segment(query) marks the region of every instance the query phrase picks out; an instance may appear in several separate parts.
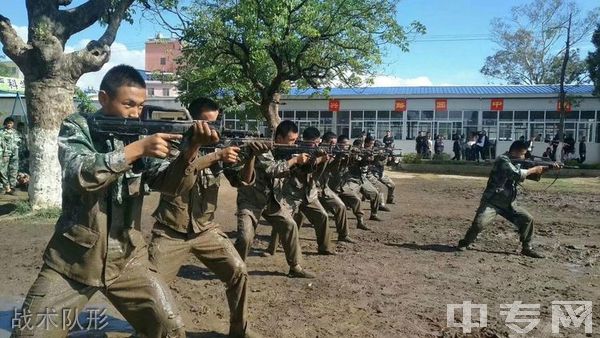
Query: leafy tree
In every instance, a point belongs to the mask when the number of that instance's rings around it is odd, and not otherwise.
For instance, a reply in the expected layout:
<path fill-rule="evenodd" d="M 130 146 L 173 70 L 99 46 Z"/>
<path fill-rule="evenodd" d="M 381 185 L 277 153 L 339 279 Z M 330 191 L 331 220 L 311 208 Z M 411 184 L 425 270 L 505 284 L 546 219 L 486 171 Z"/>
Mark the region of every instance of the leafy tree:
<path fill-rule="evenodd" d="M 67 115 L 73 112 L 73 97 L 77 80 L 85 73 L 97 71 L 110 59 L 110 46 L 114 42 L 117 31 L 122 21 L 131 19 L 129 10 L 134 0 L 89 0 L 76 7 L 70 7 L 72 0 L 26 0 L 28 20 L 28 42 L 22 41 L 6 16 L 0 15 L 0 40 L 5 54 L 16 63 L 24 75 L 26 103 L 30 126 L 29 141 L 31 153 L 30 164 L 31 179 L 29 193 L 33 208 L 55 207 L 60 205 L 61 198 L 60 177 L 60 167 L 57 157 L 57 135 L 61 121 Z M 103 34 L 96 40 L 90 41 L 84 49 L 65 54 L 65 44 L 71 36 L 98 22 L 104 23 L 105 27 Z"/>
<path fill-rule="evenodd" d="M 595 51 L 588 54 L 587 60 L 587 64 L 590 77 L 593 82 L 595 86 L 594 95 L 600 95 L 600 25 L 599 23 L 592 37 L 592 43 L 595 45 L 596 49 Z"/>
<path fill-rule="evenodd" d="M 0 62 L 0 76 L 5 77 L 11 77 L 14 75 L 13 72 L 10 67 L 6 64 L 2 62 Z M 0 61 L 5 57 L 1 56 L 0 56 Z"/>
<path fill-rule="evenodd" d="M 97 109 L 94 105 L 92 101 L 86 93 L 78 87 L 76 87 L 75 92 L 75 101 L 77 104 L 77 111 L 83 113 L 93 113 L 97 111 Z"/>
<path fill-rule="evenodd" d="M 169 27 L 181 37 L 184 48 L 178 72 L 183 102 L 189 101 L 198 96 L 207 96 L 219 97 L 226 106 L 244 105 L 246 109 L 258 111 L 266 118 L 272 129 L 279 123 L 278 106 L 280 95 L 288 92 L 293 85 L 302 88 L 316 88 L 337 85 L 357 86 L 365 82 L 381 63 L 385 46 L 398 45 L 402 51 L 408 51 L 409 35 L 425 33 L 425 27 L 418 22 L 411 22 L 408 27 L 401 26 L 396 20 L 397 9 L 395 0 L 259 0 L 249 1 L 227 0 L 198 0 L 186 7 L 176 0 L 156 0 L 146 2 L 166 21 L 170 21 L 159 8 L 166 4 L 170 18 L 179 19 L 180 24 L 168 23 Z"/>
<path fill-rule="evenodd" d="M 555 84 L 559 82 L 563 58 L 565 50 L 566 28 L 569 15 L 572 14 L 571 47 L 589 36 L 600 16 L 600 6 L 586 13 L 582 13 L 575 3 L 564 0 L 534 0 L 530 3 L 512 8 L 512 15 L 508 18 L 495 18 L 491 24 L 492 39 L 499 47 L 495 54 L 487 57 L 484 66 L 480 69 L 481 73 L 492 78 L 503 80 L 510 84 Z M 565 76 L 565 83 L 580 83 L 587 78 L 585 61 L 581 58 L 577 49 L 570 48 L 570 60 L 567 66 Z"/>

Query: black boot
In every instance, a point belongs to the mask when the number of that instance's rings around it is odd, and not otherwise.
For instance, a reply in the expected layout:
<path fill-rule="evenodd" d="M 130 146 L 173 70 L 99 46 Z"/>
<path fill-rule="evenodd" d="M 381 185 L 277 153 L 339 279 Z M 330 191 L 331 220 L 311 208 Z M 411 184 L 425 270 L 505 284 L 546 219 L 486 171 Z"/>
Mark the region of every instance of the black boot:
<path fill-rule="evenodd" d="M 382 219 L 377 216 L 379 215 L 375 214 L 371 214 L 370 218 L 368 219 L 371 220 L 378 221 L 382 221 Z"/>
<path fill-rule="evenodd" d="M 535 251 L 530 245 L 523 245 L 521 253 L 522 255 L 527 256 L 533 258 L 545 258 L 545 256 L 544 255 L 540 253 Z"/>
<path fill-rule="evenodd" d="M 469 249 L 470 243 L 469 243 L 463 239 L 461 239 L 458 244 L 457 249 L 459 251 L 465 251 Z"/>
<path fill-rule="evenodd" d="M 364 220 L 363 217 L 358 217 L 357 222 L 357 228 L 363 230 L 370 230 L 370 228 L 366 225 Z"/>

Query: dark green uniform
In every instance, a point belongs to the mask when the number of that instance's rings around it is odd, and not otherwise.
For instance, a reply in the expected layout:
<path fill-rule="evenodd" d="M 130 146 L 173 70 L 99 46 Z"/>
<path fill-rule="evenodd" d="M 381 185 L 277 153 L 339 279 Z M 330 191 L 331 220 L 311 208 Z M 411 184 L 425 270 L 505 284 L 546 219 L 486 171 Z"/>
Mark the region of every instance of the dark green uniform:
<path fill-rule="evenodd" d="M 149 337 L 184 337 L 183 323 L 174 303 L 169 289 L 163 279 L 149 262 L 147 248 L 141 232 L 141 214 L 145 181 L 153 189 L 176 195 L 194 182 L 189 170 L 196 162 L 189 163 L 180 156 L 170 164 L 162 160 L 146 158 L 136 161 L 133 166 L 126 163 L 123 142 L 116 139 L 92 139 L 85 117 L 79 114 L 74 114 L 63 121 L 59 135 L 59 159 L 62 169 L 62 213 L 56 224 L 54 233 L 44 253 L 44 262 L 39 275 L 27 294 L 22 310 L 34 314 L 34 321 L 40 321 L 35 315 L 44 313 L 48 309 L 56 309 L 57 316 L 53 318 L 55 323 L 73 323 L 78 310 L 82 309 L 98 290 L 104 294 L 139 334 Z M 59 325 L 48 330 L 43 327 L 36 326 L 31 330 L 17 328 L 12 334 L 16 337 L 26 336 L 45 337 L 65 337 L 68 331 Z M 65 312 L 69 318 L 62 318 Z M 67 313 L 63 309 L 73 310 Z"/>
<path fill-rule="evenodd" d="M 527 170 L 521 169 L 519 165 L 512 165 L 510 158 L 506 155 L 501 155 L 496 160 L 490 175 L 478 209 L 471 226 L 464 237 L 459 243 L 459 247 L 466 247 L 474 241 L 485 226 L 489 225 L 494 219 L 496 215 L 500 215 L 510 221 L 517 227 L 523 247 L 529 247 L 533 232 L 533 219 L 527 211 L 516 204 L 517 188 L 518 184 L 527 178 Z M 539 181 L 539 176 L 534 177 L 528 177 Z"/>
<path fill-rule="evenodd" d="M 17 184 L 17 176 L 19 168 L 19 149 L 21 148 L 22 140 L 20 133 L 14 129 L 8 129 L 4 128 L 0 130 L 0 183 L 5 190 L 11 190 L 15 188 Z"/>

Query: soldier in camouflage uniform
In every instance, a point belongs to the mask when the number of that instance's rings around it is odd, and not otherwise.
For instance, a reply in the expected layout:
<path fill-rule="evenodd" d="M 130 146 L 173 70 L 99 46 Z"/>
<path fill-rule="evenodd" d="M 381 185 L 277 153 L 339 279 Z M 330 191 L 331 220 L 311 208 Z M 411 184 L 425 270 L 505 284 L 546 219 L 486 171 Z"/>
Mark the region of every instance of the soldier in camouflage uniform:
<path fill-rule="evenodd" d="M 209 159 L 209 165 L 206 169 L 194 168 L 191 174 L 195 182 L 192 188 L 184 191 L 179 195 L 161 194 L 159 204 L 153 215 L 156 220 L 152 233 L 152 239 L 149 247 L 150 259 L 168 282 L 175 278 L 180 268 L 189 258 L 193 254 L 223 282 L 226 283 L 226 293 L 230 310 L 230 337 L 258 337 L 258 334 L 249 330 L 247 320 L 247 282 L 248 276 L 245 264 L 233 245 L 214 219 L 217 206 L 219 188 L 224 166 L 230 167 L 226 175 L 233 187 L 242 187 L 254 184 L 254 168 L 255 156 L 268 150 L 268 146 L 259 142 L 249 143 L 245 158 L 240 162 L 240 148 L 234 146 L 203 151 Z M 219 113 L 219 107 L 212 99 L 200 98 L 190 103 L 189 110 L 195 120 L 215 121 Z"/>
<path fill-rule="evenodd" d="M 369 230 L 364 219 L 364 213 L 361 204 L 360 190 L 361 190 L 360 184 L 354 182 L 349 176 L 349 167 L 353 161 L 353 157 L 350 152 L 345 156 L 339 157 L 333 164 L 334 168 L 333 170 L 336 174 L 330 176 L 328 183 L 331 190 L 336 193 L 346 206 L 352 210 L 357 220 L 357 229 Z M 350 149 L 350 145 L 349 138 L 344 135 L 340 135 L 337 139 L 337 144 L 340 149 Z M 378 206 L 378 194 L 372 202 L 372 212 L 371 219 L 380 220 L 377 216 Z"/>
<path fill-rule="evenodd" d="M 387 199 L 385 199 L 387 204 L 394 204 L 394 199 L 395 183 L 387 176 L 384 173 L 385 164 L 387 160 L 387 152 L 384 151 L 379 153 L 373 154 L 373 160 L 367 173 L 367 179 L 374 185 L 383 184 L 387 189 Z M 375 140 L 371 137 L 366 137 L 364 144 L 364 148 L 368 150 L 372 150 L 375 144 Z M 382 191 L 380 194 L 382 201 L 384 201 L 384 195 Z M 377 147 L 383 148 L 383 143 Z M 386 205 L 382 202 L 381 206 L 383 207 Z"/>
<path fill-rule="evenodd" d="M 6 194 L 14 194 L 14 190 L 17 185 L 17 177 L 19 166 L 19 149 L 21 142 L 21 135 L 14 127 L 14 120 L 11 116 L 4 119 L 4 128 L 0 132 L 0 183 L 4 189 Z"/>
<path fill-rule="evenodd" d="M 545 257 L 532 249 L 531 242 L 533 231 L 533 218 L 527 211 L 517 205 L 516 200 L 518 184 L 526 179 L 539 180 L 542 173 L 549 168 L 542 166 L 537 166 L 527 169 L 521 169 L 519 164 L 514 165 L 510 159 L 524 159 L 528 146 L 524 141 L 514 141 L 511 146 L 509 152 L 498 157 L 495 161 L 479 206 L 471 226 L 463 239 L 459 241 L 458 248 L 461 252 L 468 249 L 470 244 L 474 242 L 483 228 L 492 223 L 496 215 L 501 215 L 516 226 L 520 235 L 520 239 L 522 246 L 522 254 L 536 259 Z"/>
<path fill-rule="evenodd" d="M 294 278 L 313 278 L 314 275 L 301 267 L 302 254 L 298 234 L 298 229 L 294 223 L 291 209 L 284 200 L 282 190 L 284 178 L 289 176 L 291 167 L 303 164 L 309 160 L 307 155 L 294 157 L 288 160 L 276 160 L 270 151 L 257 156 L 255 164 L 255 181 L 253 185 L 247 185 L 238 188 L 237 205 L 237 221 L 238 227 L 235 247 L 245 262 L 252 244 L 261 214 L 272 226 L 273 232 L 278 234 L 281 240 L 288 264 L 290 268 L 288 276 Z"/>
<path fill-rule="evenodd" d="M 356 243 L 353 239 L 349 237 L 348 223 L 346 206 L 342 200 L 329 186 L 330 177 L 339 175 L 339 163 L 342 157 L 336 156 L 322 164 L 323 168 L 321 173 L 318 175 L 316 183 L 319 190 L 319 200 L 326 210 L 333 214 L 338 234 L 338 241 L 352 243 Z M 335 147 L 337 142 L 337 138 L 334 132 L 328 131 L 323 136 L 320 146 L 326 146 Z M 320 131 L 312 126 L 303 130 L 303 140 L 313 141 L 319 137 Z"/>
<path fill-rule="evenodd" d="M 170 163 L 159 159 L 167 156 L 170 151 L 169 142 L 180 139 L 182 135 L 156 134 L 125 145 L 118 137 L 107 137 L 89 129 L 85 114 L 73 114 L 63 121 L 59 134 L 59 159 L 62 169 L 62 213 L 56 224 L 55 231 L 44 253 L 44 263 L 38 276 L 26 296 L 21 313 L 31 315 L 29 325 L 21 318 L 13 333 L 14 337 L 30 336 L 47 338 L 66 337 L 69 323 L 73 323 L 78 313 L 97 291 L 101 291 L 139 334 L 145 337 L 185 337 L 182 320 L 176 308 L 169 289 L 163 279 L 149 262 L 147 247 L 141 232 L 141 213 L 144 193 L 141 188 L 146 181 L 152 189 L 176 195 L 193 184 L 192 168 L 198 168 L 203 159 L 197 155 L 200 145 L 218 141 L 218 136 L 210 130 L 207 124 L 195 123 L 189 140 L 176 159 Z M 120 65 L 109 70 L 100 85 L 99 100 L 102 108 L 96 115 L 124 118 L 137 118 L 146 98 L 145 82 L 138 72 L 130 66 Z M 44 313 L 52 310 L 54 326 L 36 325 L 43 319 Z"/>
<path fill-rule="evenodd" d="M 278 204 L 289 206 L 295 215 L 301 211 L 313 225 L 316 235 L 318 246 L 318 254 L 323 255 L 336 255 L 337 253 L 331 247 L 330 231 L 328 225 L 328 217 L 327 213 L 319 200 L 318 191 L 316 182 L 318 173 L 315 172 L 315 168 L 328 159 L 326 154 L 313 156 L 309 162 L 300 166 L 294 166 L 291 170 L 291 174 L 284 180 L 282 188 L 282 201 Z M 292 145 L 296 142 L 298 135 L 298 127 L 293 121 L 285 120 L 280 123 L 275 132 L 275 144 Z M 273 253 L 279 242 L 277 232 L 272 232 L 271 243 L 268 251 Z M 285 219 L 281 216 L 279 222 L 292 222 L 297 223 L 293 220 Z M 272 213 L 270 210 L 267 214 L 272 217 Z M 276 152 L 275 157 L 279 158 Z"/>

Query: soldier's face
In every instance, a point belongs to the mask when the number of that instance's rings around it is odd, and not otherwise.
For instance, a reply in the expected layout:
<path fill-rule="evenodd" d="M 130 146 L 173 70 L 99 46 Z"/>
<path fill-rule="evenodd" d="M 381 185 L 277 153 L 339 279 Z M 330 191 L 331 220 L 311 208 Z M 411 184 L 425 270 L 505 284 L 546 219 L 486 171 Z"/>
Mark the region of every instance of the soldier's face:
<path fill-rule="evenodd" d="M 219 112 L 216 110 L 211 110 L 209 111 L 205 111 L 198 113 L 194 114 L 193 118 L 199 120 L 212 121 L 216 121 L 219 115 Z"/>
<path fill-rule="evenodd" d="M 527 154 L 527 149 L 521 149 L 519 150 L 514 150 L 511 152 L 511 156 L 514 158 L 520 159 L 524 159 L 525 157 L 526 152 Z"/>
<path fill-rule="evenodd" d="M 6 123 L 5 126 L 6 129 L 13 129 L 14 125 L 14 123 L 9 121 L 9 122 Z"/>
<path fill-rule="evenodd" d="M 290 132 L 284 137 L 280 135 L 279 135 L 275 138 L 275 142 L 278 144 L 286 144 L 291 145 L 295 144 L 298 138 L 298 133 Z"/>
<path fill-rule="evenodd" d="M 146 99 L 146 89 L 134 86 L 120 86 L 112 97 L 104 91 L 99 91 L 99 101 L 102 107 L 103 112 L 106 115 L 124 118 L 137 118 L 139 117 Z"/>

